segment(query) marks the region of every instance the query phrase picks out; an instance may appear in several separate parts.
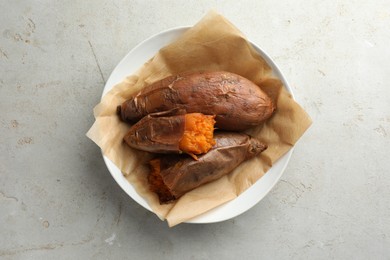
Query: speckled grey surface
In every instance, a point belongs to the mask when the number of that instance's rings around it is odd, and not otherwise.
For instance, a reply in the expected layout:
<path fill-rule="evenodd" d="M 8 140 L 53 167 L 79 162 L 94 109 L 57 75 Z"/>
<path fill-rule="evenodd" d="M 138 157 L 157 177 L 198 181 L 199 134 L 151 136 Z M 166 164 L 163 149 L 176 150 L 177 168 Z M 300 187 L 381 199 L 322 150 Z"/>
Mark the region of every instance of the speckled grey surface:
<path fill-rule="evenodd" d="M 390 51 L 389 47 L 390 1 L 369 1 L 359 0 L 341 3 L 333 1 L 220 1 L 91 1 L 0 1 L 0 259 L 238 259 L 390 259 L 390 87 Z M 84 136 L 93 122 L 92 109 L 99 100 L 106 80 L 120 59 L 138 43 L 151 35 L 172 27 L 195 24 L 211 7 L 220 12 L 272 56 L 279 65 L 293 88 L 297 101 L 311 114 L 314 124 L 298 143 L 282 179 L 265 199 L 243 215 L 221 223 L 205 225 L 182 224 L 169 230 L 166 224 L 134 202 L 115 183 L 105 166 L 99 148 Z"/>

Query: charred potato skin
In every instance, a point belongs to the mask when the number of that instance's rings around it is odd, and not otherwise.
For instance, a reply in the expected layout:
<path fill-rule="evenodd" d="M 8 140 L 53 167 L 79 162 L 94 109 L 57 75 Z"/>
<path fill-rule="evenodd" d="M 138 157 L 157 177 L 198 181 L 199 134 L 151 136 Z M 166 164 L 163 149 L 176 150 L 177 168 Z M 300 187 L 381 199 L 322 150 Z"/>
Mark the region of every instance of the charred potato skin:
<path fill-rule="evenodd" d="M 117 110 L 122 120 L 132 123 L 136 122 L 148 114 L 178 108 L 186 109 L 187 113 L 197 112 L 209 115 L 216 115 L 216 127 L 221 130 L 238 131 L 244 130 L 258 125 L 271 116 L 275 108 L 271 99 L 255 84 L 249 80 L 243 77 L 233 73 L 221 71 L 215 72 L 201 72 L 167 77 L 148 86 L 143 89 L 137 94 L 119 106 Z"/>

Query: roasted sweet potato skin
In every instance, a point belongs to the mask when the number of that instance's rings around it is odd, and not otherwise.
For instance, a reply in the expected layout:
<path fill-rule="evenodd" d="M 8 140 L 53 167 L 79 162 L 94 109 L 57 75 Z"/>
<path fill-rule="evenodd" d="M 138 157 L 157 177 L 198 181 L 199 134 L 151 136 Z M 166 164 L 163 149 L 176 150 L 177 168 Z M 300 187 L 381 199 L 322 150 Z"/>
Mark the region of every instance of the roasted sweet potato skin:
<path fill-rule="evenodd" d="M 179 145 L 184 133 L 185 125 L 185 110 L 172 110 L 170 111 L 155 113 L 147 115 L 130 128 L 129 132 L 124 137 L 124 141 L 131 147 L 140 150 L 157 153 L 181 153 Z"/>
<path fill-rule="evenodd" d="M 243 77 L 233 73 L 222 71 L 208 72 L 188 73 L 181 75 L 167 77 L 146 87 L 134 96 L 119 106 L 117 110 L 122 120 L 132 123 L 136 122 L 148 114 L 162 111 L 166 111 L 175 108 L 184 108 L 188 113 L 197 112 L 209 115 L 216 115 L 216 127 L 223 130 L 240 131 L 258 125 L 271 116 L 275 108 L 271 99 L 255 84 L 249 80 Z"/>
<path fill-rule="evenodd" d="M 125 135 L 124 140 L 130 147 L 140 150 L 157 153 L 179 153 L 184 152 L 190 154 L 195 158 L 198 158 L 194 155 L 205 153 L 215 144 L 213 137 L 214 127 L 215 121 L 214 116 L 206 115 L 199 113 L 192 113 L 188 114 L 183 110 L 175 109 L 173 110 L 150 114 L 143 118 L 130 128 L 129 132 Z"/>
<path fill-rule="evenodd" d="M 227 132 L 217 132 L 214 136 L 216 144 L 209 152 L 198 157 L 197 161 L 184 155 L 180 156 L 171 155 L 167 155 L 155 158 L 150 163 L 152 171 L 148 178 L 150 184 L 151 190 L 159 195 L 160 203 L 168 203 L 173 200 L 177 199 L 187 192 L 209 182 L 216 180 L 229 173 L 243 162 L 254 157 L 266 149 L 268 147 L 258 140 L 243 133 Z"/>

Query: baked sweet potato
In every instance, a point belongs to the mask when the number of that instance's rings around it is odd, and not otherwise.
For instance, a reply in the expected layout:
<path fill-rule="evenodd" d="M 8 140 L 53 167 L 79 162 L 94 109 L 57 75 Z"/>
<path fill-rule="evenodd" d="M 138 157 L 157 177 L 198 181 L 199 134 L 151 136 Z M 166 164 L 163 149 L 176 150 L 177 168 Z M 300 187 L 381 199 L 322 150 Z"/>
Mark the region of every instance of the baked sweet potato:
<path fill-rule="evenodd" d="M 257 125 L 269 118 L 274 111 L 275 107 L 271 99 L 255 84 L 249 80 L 243 77 L 233 73 L 222 71 L 216 72 L 207 72 L 187 74 L 167 77 L 146 87 L 128 100 L 118 106 L 117 111 L 123 121 L 132 123 L 136 122 L 148 114 L 178 108 L 185 109 L 188 113 L 197 112 L 209 115 L 216 115 L 216 127 L 223 130 L 241 131 Z"/>
<path fill-rule="evenodd" d="M 208 115 L 204 115 L 200 113 L 192 113 L 186 114 L 184 110 L 175 109 L 170 111 L 150 114 L 143 118 L 130 128 L 129 132 L 124 137 L 125 142 L 130 146 L 137 149 L 150 152 L 161 153 L 187 153 L 193 156 L 207 152 L 215 143 L 213 136 L 215 120 L 214 119 L 215 116 Z"/>
<path fill-rule="evenodd" d="M 150 189 L 158 195 L 161 205 L 177 199 L 187 192 L 209 182 L 216 180 L 229 173 L 244 161 L 252 158 L 267 148 L 267 146 L 258 140 L 243 133 L 227 132 L 216 133 L 214 135 L 216 143 L 212 149 L 207 153 L 199 156 L 198 160 L 194 160 L 184 155 L 167 155 L 155 158 L 150 161 L 151 171 L 148 178 Z"/>

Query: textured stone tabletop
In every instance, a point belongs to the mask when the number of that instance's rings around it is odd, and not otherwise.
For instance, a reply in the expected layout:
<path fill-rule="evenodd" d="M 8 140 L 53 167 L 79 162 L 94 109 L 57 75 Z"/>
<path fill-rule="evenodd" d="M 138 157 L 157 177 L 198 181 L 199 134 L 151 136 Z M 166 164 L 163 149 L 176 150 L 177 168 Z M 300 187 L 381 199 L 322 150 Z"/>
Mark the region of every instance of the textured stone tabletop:
<path fill-rule="evenodd" d="M 0 259 L 238 259 L 382 259 L 390 258 L 390 10 L 390 1 L 192 1 L 56 1 L 0 1 Z M 132 200 L 118 186 L 106 168 L 99 148 L 84 135 L 94 121 L 92 110 L 99 101 L 105 83 L 117 63 L 137 44 L 151 35 L 173 27 L 195 24 L 210 8 L 218 11 L 238 27 L 247 37 L 260 46 L 277 62 L 291 85 L 296 99 L 312 117 L 314 123 L 297 144 L 290 162 L 281 180 L 263 200 L 244 214 L 224 222 L 204 225 L 182 224 L 172 228 Z"/>

